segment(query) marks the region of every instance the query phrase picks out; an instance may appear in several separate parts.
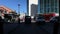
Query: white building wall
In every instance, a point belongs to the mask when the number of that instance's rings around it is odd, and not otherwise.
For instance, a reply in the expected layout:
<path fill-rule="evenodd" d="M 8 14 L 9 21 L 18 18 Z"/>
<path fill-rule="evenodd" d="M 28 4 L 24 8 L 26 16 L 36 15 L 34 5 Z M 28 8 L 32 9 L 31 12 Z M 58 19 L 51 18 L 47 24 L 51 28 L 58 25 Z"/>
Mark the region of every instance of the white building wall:
<path fill-rule="evenodd" d="M 29 16 L 31 16 L 31 4 L 34 4 L 38 5 L 38 0 L 29 0 Z"/>

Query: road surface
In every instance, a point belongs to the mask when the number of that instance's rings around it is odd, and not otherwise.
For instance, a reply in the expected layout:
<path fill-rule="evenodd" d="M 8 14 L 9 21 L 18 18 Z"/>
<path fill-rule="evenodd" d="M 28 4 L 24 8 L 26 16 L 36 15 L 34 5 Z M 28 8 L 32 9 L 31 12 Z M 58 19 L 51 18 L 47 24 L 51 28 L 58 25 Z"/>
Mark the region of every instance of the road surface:
<path fill-rule="evenodd" d="M 53 29 L 54 23 L 46 23 L 42 25 L 38 25 L 35 23 L 28 24 L 20 23 L 22 24 L 14 23 L 12 24 L 4 24 L 3 26 L 4 34 L 53 34 Z"/>

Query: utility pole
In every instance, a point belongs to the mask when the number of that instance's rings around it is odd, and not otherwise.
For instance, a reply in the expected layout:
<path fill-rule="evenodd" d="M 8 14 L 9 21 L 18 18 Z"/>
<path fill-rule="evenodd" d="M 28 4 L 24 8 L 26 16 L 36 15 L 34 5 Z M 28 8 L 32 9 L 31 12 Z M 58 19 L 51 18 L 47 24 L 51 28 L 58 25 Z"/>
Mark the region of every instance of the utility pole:
<path fill-rule="evenodd" d="M 20 4 L 18 4 L 18 14 L 19 12 L 18 22 L 20 25 Z"/>
<path fill-rule="evenodd" d="M 18 11 L 20 17 L 20 4 L 18 4 Z"/>

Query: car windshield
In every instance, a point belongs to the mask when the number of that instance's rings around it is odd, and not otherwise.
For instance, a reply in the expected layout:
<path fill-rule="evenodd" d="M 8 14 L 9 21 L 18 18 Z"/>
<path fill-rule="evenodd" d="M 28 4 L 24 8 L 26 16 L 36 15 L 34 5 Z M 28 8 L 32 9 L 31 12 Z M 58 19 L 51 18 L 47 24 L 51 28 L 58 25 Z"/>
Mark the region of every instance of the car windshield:
<path fill-rule="evenodd" d="M 39 16 L 38 19 L 44 19 L 44 17 L 43 16 Z"/>

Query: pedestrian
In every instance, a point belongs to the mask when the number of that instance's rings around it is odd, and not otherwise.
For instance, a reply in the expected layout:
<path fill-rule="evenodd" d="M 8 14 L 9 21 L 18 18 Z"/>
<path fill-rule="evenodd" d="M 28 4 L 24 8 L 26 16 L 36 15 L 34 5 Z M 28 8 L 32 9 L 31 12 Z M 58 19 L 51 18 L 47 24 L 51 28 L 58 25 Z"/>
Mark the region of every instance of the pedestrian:
<path fill-rule="evenodd" d="M 18 22 L 20 25 L 20 18 L 18 18 Z"/>

